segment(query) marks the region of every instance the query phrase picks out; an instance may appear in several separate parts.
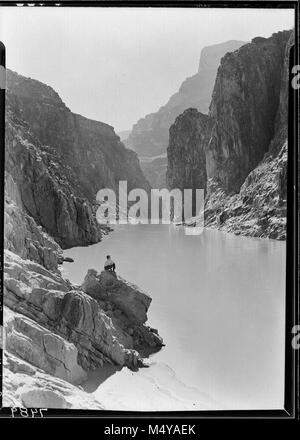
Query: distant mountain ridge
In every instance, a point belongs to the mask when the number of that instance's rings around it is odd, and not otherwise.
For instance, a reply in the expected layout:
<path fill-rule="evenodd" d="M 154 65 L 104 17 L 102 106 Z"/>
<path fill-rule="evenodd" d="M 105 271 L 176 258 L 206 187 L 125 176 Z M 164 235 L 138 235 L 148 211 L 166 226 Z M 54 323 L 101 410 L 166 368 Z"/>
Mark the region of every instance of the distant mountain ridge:
<path fill-rule="evenodd" d="M 222 57 L 228 52 L 235 51 L 247 42 L 231 40 L 220 44 L 204 47 L 201 52 L 198 72 L 194 75 L 186 79 L 182 84 L 178 92 L 171 96 L 167 104 L 161 107 L 158 112 L 149 114 L 142 118 L 134 125 L 128 138 L 124 142 L 126 146 L 137 152 L 139 156 L 145 156 L 150 157 L 159 155 L 166 152 L 169 138 L 169 129 L 178 115 L 188 108 L 193 107 L 204 113 L 208 113 L 212 93 L 219 64 Z"/>

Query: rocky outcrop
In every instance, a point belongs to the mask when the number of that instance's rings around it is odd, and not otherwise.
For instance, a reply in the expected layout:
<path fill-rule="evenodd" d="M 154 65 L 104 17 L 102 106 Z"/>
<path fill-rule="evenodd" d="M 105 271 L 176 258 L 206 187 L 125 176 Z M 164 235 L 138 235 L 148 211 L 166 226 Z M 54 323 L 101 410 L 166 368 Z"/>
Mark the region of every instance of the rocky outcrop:
<path fill-rule="evenodd" d="M 128 319 L 130 321 L 136 324 L 142 324 L 146 322 L 147 318 L 147 314 L 146 314 L 151 302 L 151 298 L 146 294 L 138 290 L 137 286 L 127 282 L 113 272 L 103 271 L 99 275 L 92 270 L 89 270 L 82 286 L 85 292 L 97 299 L 109 301 L 123 311 Z"/>
<path fill-rule="evenodd" d="M 147 318 L 146 313 L 151 301 L 150 297 L 120 278 L 115 279 L 113 275 L 103 274 L 100 278 L 100 286 L 97 298 L 95 282 L 96 275 L 92 272 L 87 275 L 84 286 L 84 291 L 36 263 L 22 259 L 11 252 L 5 251 L 4 303 L 11 310 L 19 314 L 7 322 L 6 349 L 49 373 L 73 382 L 81 376 L 82 369 L 88 370 L 101 366 L 105 363 L 124 365 L 134 369 L 144 364 L 136 348 L 143 347 L 153 348 L 162 346 L 162 341 L 156 332 L 143 325 Z M 110 277 L 114 278 L 112 283 Z"/>
<path fill-rule="evenodd" d="M 240 193 L 233 195 L 229 195 L 213 181 L 208 181 L 208 189 L 209 195 L 207 199 L 205 211 L 206 225 L 211 227 L 215 227 L 228 232 L 256 237 L 278 239 L 283 241 L 286 237 L 286 180 L 287 158 L 287 143 L 285 143 L 280 152 L 274 157 L 268 155 L 247 177 L 241 188 Z"/>
<path fill-rule="evenodd" d="M 170 140 L 167 152 L 168 157 L 167 180 L 168 187 L 173 188 L 178 188 L 182 190 L 192 188 L 206 189 L 207 175 L 206 169 L 205 146 L 208 141 L 208 135 L 210 127 L 210 121 L 209 117 L 199 112 L 195 109 L 188 109 L 180 115 L 170 129 Z"/>
<path fill-rule="evenodd" d="M 155 113 L 150 114 L 139 120 L 133 127 L 128 139 L 124 141 L 127 146 L 137 152 L 139 156 L 156 156 L 165 153 L 168 145 L 169 133 L 169 128 L 174 122 L 177 116 L 187 109 L 193 107 L 204 113 L 208 112 L 218 67 L 221 59 L 226 53 L 234 51 L 246 43 L 245 42 L 232 40 L 227 42 L 203 48 L 201 52 L 198 72 L 194 75 L 183 82 L 178 92 L 173 95 L 169 100 L 167 104 L 163 106 Z"/>
<path fill-rule="evenodd" d="M 144 325 L 147 320 L 147 312 L 152 300 L 147 294 L 143 292 L 135 285 L 126 281 L 121 277 L 112 272 L 107 271 L 103 271 L 99 274 L 91 268 L 88 272 L 84 280 L 82 287 L 86 293 L 96 299 L 107 315 L 111 317 L 116 326 L 126 334 L 126 338 L 130 340 L 130 346 L 136 348 L 147 347 L 155 349 L 162 346 L 162 340 L 155 329 Z"/>
<path fill-rule="evenodd" d="M 99 241 L 102 236 L 102 232 L 95 219 L 93 205 L 82 195 L 79 182 L 73 170 L 65 164 L 62 158 L 54 149 L 42 145 L 23 121 L 18 119 L 8 106 L 6 121 L 6 194 L 8 204 L 12 202 L 36 223 L 51 235 L 57 243 L 64 247 L 89 244 Z M 6 209 L 7 225 L 16 223 L 16 216 L 12 217 L 12 209 Z M 8 233 L 6 240 L 10 241 Z"/>
<path fill-rule="evenodd" d="M 255 236 L 285 239 L 286 211 L 287 139 L 288 77 L 287 79 L 289 50 L 293 42 L 293 34 L 290 30 L 274 34 L 269 38 L 256 38 L 233 53 L 228 53 L 221 61 L 216 80 L 209 115 L 204 115 L 191 109 L 178 117 L 170 130 L 170 140 L 168 150 L 168 164 L 167 181 L 170 188 L 202 188 L 206 187 L 207 191 L 205 210 L 205 221 L 207 226 L 215 226 L 225 230 Z"/>

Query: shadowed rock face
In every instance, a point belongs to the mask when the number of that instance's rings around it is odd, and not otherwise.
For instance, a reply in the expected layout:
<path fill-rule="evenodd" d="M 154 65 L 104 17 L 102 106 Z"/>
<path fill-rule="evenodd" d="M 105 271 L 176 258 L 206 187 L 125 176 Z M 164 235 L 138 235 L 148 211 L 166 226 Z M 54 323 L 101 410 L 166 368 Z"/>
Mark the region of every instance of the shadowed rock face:
<path fill-rule="evenodd" d="M 173 95 L 165 106 L 161 107 L 158 112 L 150 114 L 139 120 L 133 127 L 128 139 L 124 141 L 127 146 L 137 152 L 139 156 L 155 156 L 166 152 L 169 136 L 169 128 L 174 122 L 177 116 L 190 107 L 195 108 L 204 113 L 208 112 L 218 67 L 221 59 L 226 53 L 234 51 L 241 47 L 246 42 L 232 40 L 227 42 L 203 48 L 201 53 L 198 72 L 193 76 L 185 80 L 182 84 L 178 92 Z"/>
<path fill-rule="evenodd" d="M 194 109 L 189 109 L 179 116 L 171 127 L 168 154 L 168 165 L 167 180 L 170 188 L 180 187 L 207 188 L 206 208 L 205 212 L 206 224 L 242 234 L 283 239 L 285 238 L 286 213 L 286 187 L 287 145 L 288 73 L 289 51 L 294 39 L 292 31 L 284 31 L 273 35 L 269 38 L 256 38 L 233 53 L 226 54 L 219 67 L 211 103 L 209 116 L 204 115 Z"/>
<path fill-rule="evenodd" d="M 218 181 L 225 190 L 229 191 L 238 192 L 246 177 L 262 159 L 264 155 L 269 149 L 271 141 L 275 133 L 275 119 L 278 111 L 286 45 L 290 36 L 289 30 L 275 34 L 271 38 L 254 41 L 240 48 L 237 52 L 227 54 L 222 60 L 217 76 L 210 108 L 210 116 L 213 121 L 210 141 L 206 148 L 207 170 L 208 177 Z"/>
<path fill-rule="evenodd" d="M 31 133 L 28 127 L 21 121 L 17 120 L 12 112 L 8 109 L 7 113 L 6 134 L 6 182 L 12 183 L 6 185 L 6 197 L 7 203 L 13 204 L 31 217 L 37 224 L 41 226 L 63 247 L 95 243 L 101 239 L 102 232 L 94 217 L 92 204 L 84 198 L 79 187 L 79 183 L 72 169 L 64 164 L 62 158 L 51 148 L 42 146 L 38 140 Z M 6 210 L 7 222 L 16 223 L 10 214 L 12 214 L 11 210 Z M 6 240 L 9 241 L 9 235 Z"/>
<path fill-rule="evenodd" d="M 169 188 L 178 188 L 182 190 L 189 188 L 193 188 L 206 189 L 206 184 L 207 180 L 205 152 L 204 148 L 208 140 L 206 135 L 209 131 L 210 120 L 208 116 L 202 114 L 195 109 L 188 109 L 181 115 L 177 119 L 170 129 L 170 140 L 167 152 L 168 156 L 167 183 Z"/>

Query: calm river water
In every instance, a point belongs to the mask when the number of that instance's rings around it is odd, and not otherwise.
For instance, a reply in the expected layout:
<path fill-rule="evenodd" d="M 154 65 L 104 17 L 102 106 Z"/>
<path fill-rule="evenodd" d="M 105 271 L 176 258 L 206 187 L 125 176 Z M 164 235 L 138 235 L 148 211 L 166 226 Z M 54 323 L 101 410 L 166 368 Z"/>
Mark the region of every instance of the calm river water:
<path fill-rule="evenodd" d="M 189 396 L 199 392 L 211 408 L 237 409 L 264 408 L 281 408 L 283 403 L 285 284 L 285 242 L 271 240 L 240 237 L 214 230 L 205 229 L 200 236 L 186 236 L 182 227 L 163 225 L 123 225 L 118 227 L 100 243 L 84 248 L 75 248 L 65 251 L 65 255 L 74 258 L 75 263 L 63 265 L 66 275 L 72 282 L 80 284 L 89 268 L 102 269 L 107 254 L 111 255 L 117 266 L 117 272 L 126 279 L 136 284 L 149 293 L 153 300 L 148 313 L 149 324 L 158 329 L 167 346 L 150 358 L 151 367 L 130 375 L 135 378 L 124 392 L 124 399 L 119 398 L 119 408 L 126 407 L 126 402 L 131 402 L 130 408 L 134 409 L 142 387 L 139 375 L 159 385 L 165 394 L 174 392 L 180 410 L 180 399 L 184 398 L 183 385 L 190 392 Z M 137 409 L 155 409 L 155 401 L 152 406 L 140 402 Z M 117 385 L 107 381 L 112 386 L 108 391 L 112 394 Z M 160 404 L 167 410 L 167 404 L 162 398 Z M 119 374 L 122 380 L 122 372 L 116 372 L 114 381 Z M 89 390 L 97 392 L 97 385 Z M 127 394 L 132 392 L 132 401 Z M 143 401 L 147 394 L 140 395 Z"/>

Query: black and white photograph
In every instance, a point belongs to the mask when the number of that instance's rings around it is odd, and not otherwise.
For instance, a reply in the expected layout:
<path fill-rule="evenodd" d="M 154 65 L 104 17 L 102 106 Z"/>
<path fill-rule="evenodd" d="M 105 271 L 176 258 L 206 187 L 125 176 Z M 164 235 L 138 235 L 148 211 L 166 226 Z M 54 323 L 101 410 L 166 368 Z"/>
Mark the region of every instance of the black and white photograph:
<path fill-rule="evenodd" d="M 14 7 L 0 6 L 0 40 L 6 53 L 0 77 L 5 113 L 4 211 L 3 256 L 2 406 L 10 409 L 12 417 L 41 415 L 49 409 L 155 413 L 284 410 L 286 397 L 287 349 L 300 326 L 287 329 L 287 313 L 293 293 L 287 289 L 288 268 L 287 228 L 288 210 L 288 166 L 293 148 L 289 128 L 289 99 L 291 52 L 295 45 L 295 7 L 146 7 L 106 6 Z M 294 86 L 300 88 L 300 69 L 295 68 Z"/>

